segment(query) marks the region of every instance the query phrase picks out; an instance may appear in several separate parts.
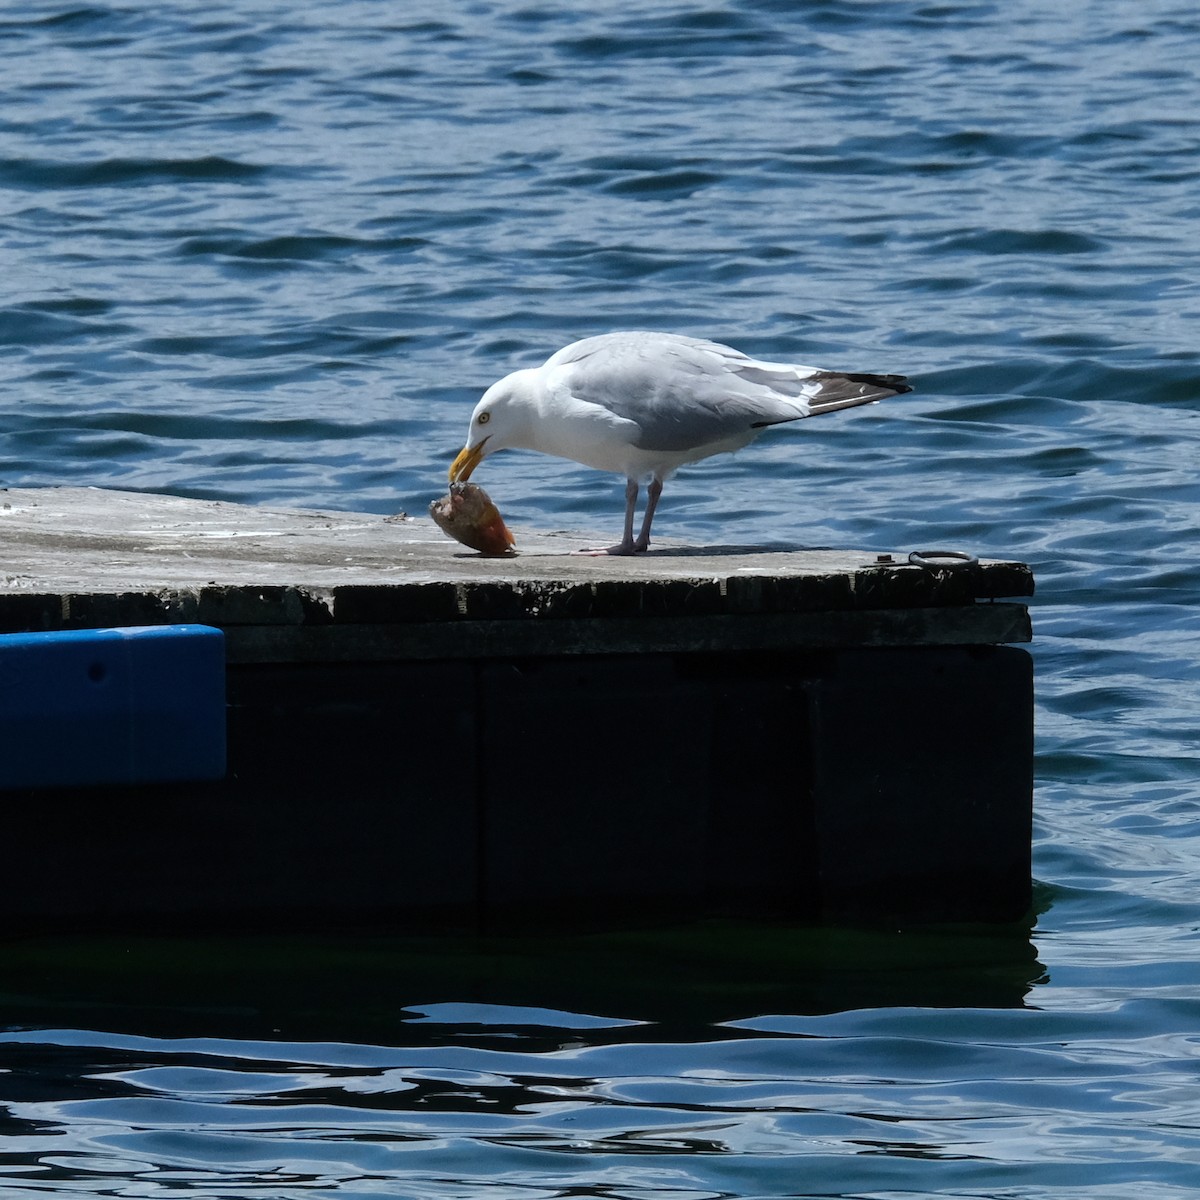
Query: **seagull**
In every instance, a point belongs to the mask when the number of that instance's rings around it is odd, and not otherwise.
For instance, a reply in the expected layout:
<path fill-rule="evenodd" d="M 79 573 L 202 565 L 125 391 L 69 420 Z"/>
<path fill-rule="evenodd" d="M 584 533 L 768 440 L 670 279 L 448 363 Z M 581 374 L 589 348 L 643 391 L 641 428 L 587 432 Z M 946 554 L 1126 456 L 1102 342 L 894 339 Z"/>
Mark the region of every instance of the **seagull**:
<path fill-rule="evenodd" d="M 869 403 L 912 390 L 902 375 L 837 372 L 752 358 L 726 345 L 676 334 L 635 331 L 604 334 L 577 341 L 556 352 L 540 367 L 514 371 L 488 388 L 472 413 L 466 444 L 449 469 L 450 483 L 464 483 L 484 458 L 504 448 L 532 449 L 626 476 L 624 537 L 615 545 L 588 553 L 622 555 L 645 552 L 664 481 L 683 465 L 747 446 L 766 427 Z M 632 533 L 641 483 L 646 482 L 646 505 L 638 537 Z"/>

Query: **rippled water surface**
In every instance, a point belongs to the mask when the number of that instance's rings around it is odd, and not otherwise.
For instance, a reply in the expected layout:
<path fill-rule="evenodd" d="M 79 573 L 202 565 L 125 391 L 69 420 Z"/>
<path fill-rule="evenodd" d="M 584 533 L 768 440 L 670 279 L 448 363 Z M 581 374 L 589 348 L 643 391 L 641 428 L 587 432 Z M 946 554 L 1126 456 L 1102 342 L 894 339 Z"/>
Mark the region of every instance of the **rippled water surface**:
<path fill-rule="evenodd" d="M 472 404 L 487 383 L 581 335 L 630 326 L 715 336 L 762 356 L 911 375 L 917 392 L 874 408 L 771 432 L 749 450 L 688 469 L 668 485 L 657 532 L 698 542 L 850 545 L 891 552 L 935 543 L 1028 560 L 1038 576 L 1037 920 L 1031 931 L 868 934 L 712 929 L 549 947 L 120 943 L 9 943 L 0 975 L 0 1191 L 5 1196 L 412 1197 L 1174 1197 L 1194 1194 L 1200 1174 L 1200 671 L 1198 657 L 1200 463 L 1200 17 L 1175 0 L 988 4 L 847 1 L 619 5 L 225 2 L 91 5 L 30 0 L 0 8 L 0 485 L 94 484 L 272 504 L 419 512 L 440 489 Z M 622 484 L 570 464 L 515 453 L 490 460 L 482 478 L 515 528 L 617 529 Z"/>

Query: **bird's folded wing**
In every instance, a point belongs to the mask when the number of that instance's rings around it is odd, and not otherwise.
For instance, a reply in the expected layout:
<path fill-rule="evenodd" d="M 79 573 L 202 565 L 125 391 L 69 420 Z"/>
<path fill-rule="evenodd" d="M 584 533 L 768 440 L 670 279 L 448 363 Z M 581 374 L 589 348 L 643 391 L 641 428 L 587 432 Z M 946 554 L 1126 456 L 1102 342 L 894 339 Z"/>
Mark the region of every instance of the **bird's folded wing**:
<path fill-rule="evenodd" d="M 668 345 L 653 356 L 633 352 L 615 353 L 607 346 L 561 366 L 561 384 L 576 402 L 588 403 L 638 427 L 632 443 L 643 450 L 682 452 L 725 442 L 762 426 L 800 419 L 810 412 L 802 387 L 797 384 L 794 369 L 787 382 L 789 389 L 786 393 L 779 379 L 773 387 L 743 370 L 754 360 L 714 355 L 701 343 L 694 346 Z"/>
<path fill-rule="evenodd" d="M 626 427 L 625 434 L 633 445 L 646 451 L 681 453 L 750 439 L 760 428 L 878 400 L 908 389 L 902 377 L 841 373 L 803 366 L 757 360 L 722 344 L 669 335 L 636 332 L 588 338 L 561 349 L 542 368 L 555 379 L 555 386 L 577 403 L 596 407 L 609 416 L 636 425 L 636 435 Z"/>

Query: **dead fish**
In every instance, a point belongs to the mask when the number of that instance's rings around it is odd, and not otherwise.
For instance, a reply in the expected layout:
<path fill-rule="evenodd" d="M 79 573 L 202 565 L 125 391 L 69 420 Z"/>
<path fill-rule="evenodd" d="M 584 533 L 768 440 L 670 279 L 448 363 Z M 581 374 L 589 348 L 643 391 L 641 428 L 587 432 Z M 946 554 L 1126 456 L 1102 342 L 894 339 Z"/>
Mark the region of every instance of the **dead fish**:
<path fill-rule="evenodd" d="M 486 556 L 500 556 L 514 553 L 514 539 L 487 493 L 478 485 L 470 483 L 452 483 L 448 495 L 430 503 L 430 516 L 442 531 L 467 546 Z"/>

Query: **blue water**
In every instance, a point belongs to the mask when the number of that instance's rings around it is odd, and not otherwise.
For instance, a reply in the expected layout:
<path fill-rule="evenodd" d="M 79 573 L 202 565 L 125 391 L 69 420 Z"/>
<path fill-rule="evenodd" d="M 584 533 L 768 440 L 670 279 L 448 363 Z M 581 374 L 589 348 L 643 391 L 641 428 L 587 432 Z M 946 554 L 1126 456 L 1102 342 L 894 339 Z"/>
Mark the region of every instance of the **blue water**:
<path fill-rule="evenodd" d="M 302 978 L 281 967 L 265 1000 L 249 966 L 195 972 L 154 1004 L 142 995 L 189 947 L 8 947 L 4 959 L 42 962 L 0 995 L 0 1192 L 14 1200 L 45 1197 L 567 1197 L 1183 1197 L 1200 1179 L 1200 347 L 1200 16 L 1183 0 L 937 3 L 916 0 L 619 4 L 299 2 L 25 3 L 0 9 L 0 484 L 94 484 L 272 504 L 423 513 L 487 383 L 581 335 L 632 326 L 714 336 L 762 356 L 912 376 L 913 396 L 770 434 L 744 453 L 691 468 L 668 485 L 656 532 L 693 541 L 857 546 L 883 551 L 942 545 L 1030 561 L 1037 574 L 1036 926 L 1014 944 L 976 935 L 842 949 L 836 968 L 802 939 L 784 969 L 778 939 L 738 960 L 675 947 L 634 961 L 707 963 L 725 992 L 625 988 L 639 975 L 620 968 L 561 993 L 563 968 L 493 981 L 496 947 L 457 971 L 379 976 L 377 946 Z M 514 528 L 617 530 L 622 483 L 569 464 L 514 453 L 489 461 L 481 477 Z M 343 991 L 299 1020 L 309 989 L 334 975 Z M 46 985 L 51 959 L 76 983 Z"/>

